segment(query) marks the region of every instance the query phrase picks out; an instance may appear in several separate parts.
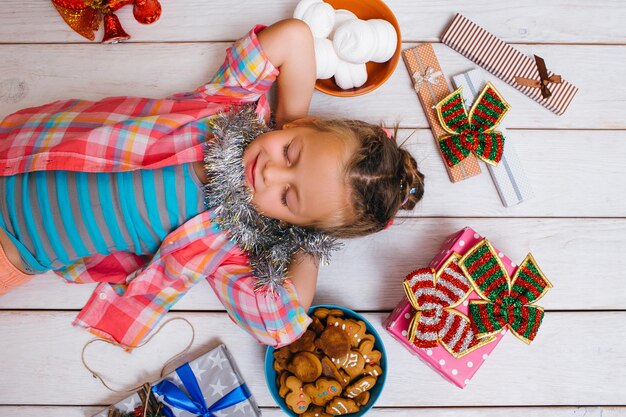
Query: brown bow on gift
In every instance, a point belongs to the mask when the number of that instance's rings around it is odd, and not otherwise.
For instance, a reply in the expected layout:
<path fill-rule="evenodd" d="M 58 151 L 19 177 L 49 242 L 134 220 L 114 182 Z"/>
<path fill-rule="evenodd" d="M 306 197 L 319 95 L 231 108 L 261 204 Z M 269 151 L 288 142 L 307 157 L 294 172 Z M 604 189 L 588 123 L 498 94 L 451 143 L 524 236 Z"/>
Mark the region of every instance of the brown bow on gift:
<path fill-rule="evenodd" d="M 151 389 L 150 383 L 145 383 L 137 392 L 142 403 L 136 407 L 134 411 L 124 413 L 118 410 L 114 407 L 109 408 L 108 417 L 159 417 L 163 416 L 162 411 L 162 405 L 156 399 Z"/>
<path fill-rule="evenodd" d="M 548 76 L 548 72 L 546 67 L 545 62 L 541 57 L 534 55 L 535 60 L 540 78 L 540 80 L 531 79 L 519 76 L 515 76 L 515 81 L 520 85 L 532 88 L 541 88 L 541 93 L 544 98 L 549 98 L 552 94 L 548 87 L 548 83 L 554 83 L 558 84 L 562 83 L 562 79 L 560 75 L 556 75 Z"/>

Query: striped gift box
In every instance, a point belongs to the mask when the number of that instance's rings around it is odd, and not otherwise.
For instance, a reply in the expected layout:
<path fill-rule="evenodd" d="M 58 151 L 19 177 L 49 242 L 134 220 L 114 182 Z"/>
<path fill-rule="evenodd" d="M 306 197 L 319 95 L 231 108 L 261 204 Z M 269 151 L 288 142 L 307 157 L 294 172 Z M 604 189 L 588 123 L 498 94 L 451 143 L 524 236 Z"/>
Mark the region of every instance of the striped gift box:
<path fill-rule="evenodd" d="M 502 158 L 497 166 L 487 164 L 488 169 L 503 204 L 506 207 L 518 204 L 530 198 L 534 195 L 532 188 L 513 144 L 510 140 L 506 140 L 503 152 Z M 466 104 L 470 107 L 486 83 L 485 73 L 479 69 L 472 70 L 452 77 L 456 88 L 463 87 L 462 93 Z M 502 132 L 506 139 L 510 136 L 503 126 L 499 125 L 498 130 Z"/>
<path fill-rule="evenodd" d="M 578 90 L 578 88 L 564 80 L 561 84 L 552 83 L 548 86 L 552 94 L 549 98 L 544 98 L 539 88 L 533 88 L 520 85 L 515 80 L 515 76 L 539 80 L 539 73 L 534 60 L 461 15 L 457 14 L 441 38 L 443 43 L 466 57 L 556 114 L 562 115 L 566 110 Z M 554 75 L 550 71 L 549 76 Z"/>

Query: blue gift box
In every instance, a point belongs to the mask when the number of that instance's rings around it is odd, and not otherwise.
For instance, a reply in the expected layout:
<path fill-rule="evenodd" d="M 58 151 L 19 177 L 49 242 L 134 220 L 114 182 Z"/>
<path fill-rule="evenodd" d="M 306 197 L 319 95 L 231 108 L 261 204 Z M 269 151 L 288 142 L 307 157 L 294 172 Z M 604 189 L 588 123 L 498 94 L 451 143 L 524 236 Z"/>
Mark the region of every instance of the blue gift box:
<path fill-rule="evenodd" d="M 260 416 L 261 413 L 226 346 L 222 344 L 196 359 L 181 366 L 161 380 L 152 385 L 152 391 L 157 401 L 163 404 L 162 414 L 167 417 L 237 417 Z M 123 413 L 132 412 L 141 402 L 138 394 L 134 394 L 111 407 L 116 409 Z M 108 409 L 98 414 L 93 417 L 108 417 Z"/>

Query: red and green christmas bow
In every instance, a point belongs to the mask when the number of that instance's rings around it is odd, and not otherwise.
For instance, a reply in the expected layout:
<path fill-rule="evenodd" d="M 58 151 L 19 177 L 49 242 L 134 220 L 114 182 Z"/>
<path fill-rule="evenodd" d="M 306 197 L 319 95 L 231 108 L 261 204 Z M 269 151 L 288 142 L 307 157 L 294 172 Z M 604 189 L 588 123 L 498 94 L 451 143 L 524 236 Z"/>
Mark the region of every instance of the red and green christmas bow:
<path fill-rule="evenodd" d="M 479 242 L 464 255 L 459 262 L 460 267 L 468 277 L 473 287 L 482 299 L 470 301 L 469 314 L 473 329 L 479 338 L 492 335 L 507 327 L 511 329 L 514 335 L 524 342 L 529 343 L 534 339 L 542 321 L 544 314 L 543 308 L 532 304 L 537 301 L 553 286 L 539 268 L 536 262 L 530 253 L 518 267 L 511 279 L 500 258 L 488 240 L 484 239 Z"/>
<path fill-rule="evenodd" d="M 414 310 L 414 314 L 407 331 L 407 337 L 409 342 L 420 348 L 432 348 L 440 344 L 451 354 L 458 358 L 494 340 L 495 337 L 479 339 L 473 329 L 468 318 L 454 308 L 464 301 L 472 290 L 472 286 L 458 264 L 461 255 L 452 254 L 436 272 L 433 268 L 420 268 L 408 275 L 403 283 L 404 290 Z"/>
<path fill-rule="evenodd" d="M 457 165 L 472 152 L 482 160 L 492 165 L 497 165 L 501 159 L 505 140 L 503 134 L 495 129 L 508 110 L 509 106 L 492 84 L 488 82 L 473 104 L 468 114 L 462 95 L 462 87 L 456 90 L 437 104 L 436 109 L 441 126 L 449 134 L 439 138 L 438 142 L 444 159 L 450 168 Z"/>

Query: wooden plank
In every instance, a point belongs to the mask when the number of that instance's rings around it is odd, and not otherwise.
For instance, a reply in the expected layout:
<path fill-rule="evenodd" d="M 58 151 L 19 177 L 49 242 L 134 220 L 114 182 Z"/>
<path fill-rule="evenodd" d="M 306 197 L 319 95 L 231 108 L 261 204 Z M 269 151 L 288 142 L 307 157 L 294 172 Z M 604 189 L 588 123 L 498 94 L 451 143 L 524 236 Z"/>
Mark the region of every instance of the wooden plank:
<path fill-rule="evenodd" d="M 547 3 L 540 0 L 532 0 L 495 8 L 487 2 L 467 2 L 456 0 L 447 2 L 444 8 L 437 0 L 428 0 L 417 2 L 410 0 L 387 0 L 386 2 L 398 19 L 404 40 L 436 41 L 456 11 L 464 14 L 508 42 L 539 43 L 625 43 L 626 31 L 621 23 L 626 19 L 626 8 L 620 0 L 605 0 L 593 3 L 578 1 L 557 0 Z M 117 14 L 133 42 L 162 41 L 168 42 L 230 40 L 257 23 L 269 24 L 292 15 L 297 0 L 256 1 L 254 8 L 244 1 L 216 0 L 208 4 L 200 0 L 179 0 L 175 1 L 162 1 L 163 10 L 161 19 L 153 25 L 140 25 L 133 19 L 131 7 L 122 8 Z M 17 43 L 88 42 L 68 28 L 50 3 L 37 0 L 4 0 L 0 16 L 0 41 Z M 562 13 L 563 9 L 568 9 L 565 18 Z M 95 38 L 101 39 L 102 31 Z"/>
<path fill-rule="evenodd" d="M 54 45 L 0 45 L 0 118 L 24 107 L 39 105 L 58 99 L 79 98 L 95 100 L 110 95 L 132 95 L 159 97 L 196 88 L 208 79 L 221 63 L 228 43 L 191 44 L 187 43 L 151 44 L 94 45 L 76 44 Z M 626 129 L 625 109 L 626 87 L 623 83 L 614 83 L 606 89 L 606 80 L 615 78 L 626 72 L 626 49 L 618 46 L 522 45 L 522 51 L 543 56 L 550 67 L 581 88 L 565 115 L 556 116 L 514 89 L 498 80 L 493 81 L 513 108 L 505 118 L 507 128 L 552 129 Z M 392 77 L 380 88 L 364 96 L 348 98 L 338 98 L 319 93 L 314 94 L 311 112 L 319 116 L 358 118 L 377 123 L 382 121 L 387 124 L 401 123 L 405 127 L 428 127 L 423 111 L 412 88 L 408 73 L 401 62 Z M 471 69 L 474 65 L 462 56 L 443 45 L 436 44 L 435 49 L 445 73 L 449 76 Z M 587 76 L 596 72 L 601 67 L 603 76 Z"/>
<path fill-rule="evenodd" d="M 473 408 L 384 408 L 375 407 L 369 415 L 401 417 L 413 417 L 417 415 L 425 417 L 499 417 L 503 416 L 512 417 L 621 417 L 626 414 L 626 409 L 617 407 L 521 407 L 487 408 L 481 407 Z M 83 417 L 93 415 L 100 411 L 103 407 L 57 406 L 0 406 L 0 416 L 56 417 Z M 284 417 L 284 412 L 277 408 L 262 408 L 263 417 Z"/>
<path fill-rule="evenodd" d="M 461 390 L 441 378 L 381 329 L 381 323 L 387 314 L 365 314 L 366 318 L 379 330 L 386 346 L 389 362 L 389 377 L 378 403 L 379 407 L 452 406 L 524 406 L 561 405 L 610 406 L 625 405 L 626 399 L 623 389 L 626 379 L 626 337 L 606 338 L 624 324 L 626 312 L 594 312 L 590 313 L 548 313 L 537 338 L 530 347 L 510 335 L 505 337 L 465 390 Z M 126 395 L 109 392 L 83 368 L 80 359 L 80 351 L 90 336 L 87 332 L 69 327 L 70 313 L 56 312 L 1 312 L 0 317 L 0 338 L 3 342 L 3 354 L 0 358 L 0 365 L 5 375 L 12 377 L 0 379 L 0 404 L 23 405 L 98 405 L 115 403 Z M 106 343 L 88 347 L 86 358 L 93 369 L 102 373 L 116 387 L 122 388 L 157 379 L 163 363 L 187 343 L 191 331 L 184 323 L 174 322 L 162 330 L 151 343 L 130 355 Z M 184 313 L 196 329 L 196 340 L 187 358 L 193 358 L 222 342 L 228 346 L 236 360 L 251 391 L 261 406 L 275 406 L 263 379 L 264 348 L 245 336 L 223 313 Z M 411 396 L 406 389 L 411 386 L 420 388 Z"/>
<path fill-rule="evenodd" d="M 626 302 L 623 295 L 626 291 L 626 280 L 616 265 L 626 251 L 626 219 L 488 219 L 425 218 L 400 220 L 388 230 L 369 237 L 346 241 L 344 250 L 338 251 L 329 267 L 322 265 L 315 302 L 341 304 L 352 308 L 372 310 L 391 310 L 403 296 L 400 281 L 412 270 L 428 264 L 448 235 L 468 225 L 490 240 L 513 260 L 519 262 L 531 251 L 555 287 L 541 301 L 540 305 L 553 310 L 626 309 Z M 93 290 L 94 284 L 64 285 L 51 272 L 0 298 L 0 309 L 81 309 Z M 224 310 L 208 284 L 202 281 L 174 307 L 179 310 Z"/>

